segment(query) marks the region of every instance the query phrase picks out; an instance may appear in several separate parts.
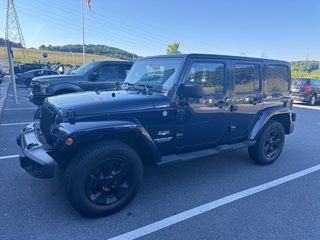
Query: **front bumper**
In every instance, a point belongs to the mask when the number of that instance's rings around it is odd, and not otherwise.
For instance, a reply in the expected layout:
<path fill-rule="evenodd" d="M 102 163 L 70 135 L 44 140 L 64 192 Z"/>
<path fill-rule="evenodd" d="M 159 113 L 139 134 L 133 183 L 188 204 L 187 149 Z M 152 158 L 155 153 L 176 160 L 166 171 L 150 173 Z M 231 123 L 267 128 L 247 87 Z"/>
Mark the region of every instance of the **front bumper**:
<path fill-rule="evenodd" d="M 309 101 L 310 97 L 309 96 L 301 95 L 291 95 L 291 99 L 295 101 L 300 101 L 304 102 Z"/>
<path fill-rule="evenodd" d="M 17 144 L 21 147 L 22 151 L 19 157 L 20 161 L 20 166 L 28 172 L 31 176 L 38 178 L 51 178 L 54 176 L 55 164 L 54 160 L 47 153 L 44 149 L 40 141 L 38 140 L 35 127 L 35 122 L 26 126 L 18 136 L 17 139 Z"/>
<path fill-rule="evenodd" d="M 34 94 L 31 92 L 30 91 L 29 97 L 29 101 L 34 104 L 38 106 L 41 106 L 42 105 L 44 100 L 49 96 L 45 94 Z"/>

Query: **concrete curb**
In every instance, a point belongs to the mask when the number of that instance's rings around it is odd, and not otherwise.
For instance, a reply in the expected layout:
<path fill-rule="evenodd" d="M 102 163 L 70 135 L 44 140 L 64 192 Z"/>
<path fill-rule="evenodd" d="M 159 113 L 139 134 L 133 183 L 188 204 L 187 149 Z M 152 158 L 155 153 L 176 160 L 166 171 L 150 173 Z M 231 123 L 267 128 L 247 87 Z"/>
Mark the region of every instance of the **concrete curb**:
<path fill-rule="evenodd" d="M 2 117 L 2 115 L 4 107 L 5 102 L 7 97 L 7 93 L 9 88 L 11 78 L 9 78 L 11 77 L 7 75 L 3 77 L 2 82 L 0 85 L 0 120 Z"/>

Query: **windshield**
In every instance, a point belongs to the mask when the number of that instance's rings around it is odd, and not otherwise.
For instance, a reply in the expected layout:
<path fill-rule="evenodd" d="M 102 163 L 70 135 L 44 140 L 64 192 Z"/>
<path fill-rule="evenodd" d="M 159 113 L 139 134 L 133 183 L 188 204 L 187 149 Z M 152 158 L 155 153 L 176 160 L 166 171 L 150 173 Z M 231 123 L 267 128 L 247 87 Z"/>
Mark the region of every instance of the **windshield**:
<path fill-rule="evenodd" d="M 295 86 L 304 86 L 308 85 L 308 79 L 293 79 L 292 85 Z"/>
<path fill-rule="evenodd" d="M 125 84 L 130 85 L 136 84 L 137 85 L 142 85 L 148 87 L 152 87 L 153 90 L 161 89 L 162 90 L 168 90 L 175 84 L 176 80 L 176 75 L 179 67 L 182 61 L 181 59 L 166 59 L 162 58 L 160 59 L 143 59 L 136 62 L 135 63 L 130 70 L 128 76 L 126 77 Z"/>
<path fill-rule="evenodd" d="M 76 69 L 76 70 L 72 72 L 73 75 L 77 75 L 82 76 L 86 74 L 91 71 L 94 67 L 100 64 L 100 62 L 96 61 L 93 61 L 89 62 Z"/>

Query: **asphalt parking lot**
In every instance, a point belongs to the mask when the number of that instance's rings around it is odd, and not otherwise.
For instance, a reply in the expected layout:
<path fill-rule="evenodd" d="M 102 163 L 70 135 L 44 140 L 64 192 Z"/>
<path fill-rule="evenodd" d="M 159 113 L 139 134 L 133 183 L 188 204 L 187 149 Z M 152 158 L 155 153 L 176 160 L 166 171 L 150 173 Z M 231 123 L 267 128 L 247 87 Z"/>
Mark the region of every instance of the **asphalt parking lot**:
<path fill-rule="evenodd" d="M 301 104 L 296 104 L 293 109 L 297 114 L 296 128 L 293 134 L 286 137 L 285 147 L 280 157 L 274 164 L 267 166 L 258 166 L 251 161 L 245 149 L 235 151 L 159 169 L 150 166 L 146 167 L 142 186 L 136 197 L 125 209 L 108 217 L 93 219 L 84 217 L 71 207 L 64 193 L 64 169 L 57 167 L 55 178 L 46 180 L 36 179 L 28 175 L 19 165 L 18 157 L 20 150 L 14 139 L 24 126 L 33 121 L 33 115 L 37 108 L 28 101 L 28 88 L 17 85 L 18 103 L 14 103 L 12 87 L 8 87 L 8 93 L 3 102 L 3 112 L 0 119 L 0 192 L 0 239 L 150 239 L 283 239 L 320 239 L 320 160 L 319 156 L 320 106 L 311 107 Z M 0 85 L 2 93 L 5 85 Z"/>

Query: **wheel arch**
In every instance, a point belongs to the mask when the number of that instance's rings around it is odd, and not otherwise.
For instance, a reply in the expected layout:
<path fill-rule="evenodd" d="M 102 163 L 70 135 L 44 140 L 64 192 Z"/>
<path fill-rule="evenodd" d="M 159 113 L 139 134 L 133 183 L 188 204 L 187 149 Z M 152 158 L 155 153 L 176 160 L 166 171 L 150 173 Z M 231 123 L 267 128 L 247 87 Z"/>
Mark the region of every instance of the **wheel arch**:
<path fill-rule="evenodd" d="M 69 84 L 59 84 L 55 85 L 50 89 L 50 93 L 53 95 L 57 95 L 65 93 L 79 92 L 83 91 L 80 87 L 74 84 L 67 83 Z"/>
<path fill-rule="evenodd" d="M 108 126 L 104 125 L 105 126 L 100 125 L 90 129 L 79 129 L 79 128 L 72 130 L 72 125 L 69 125 L 67 132 L 69 132 L 68 137 L 74 138 L 74 144 L 71 149 L 73 149 L 72 154 L 74 154 L 83 148 L 87 145 L 94 142 L 103 140 L 107 139 L 120 141 L 126 144 L 134 149 L 140 157 L 144 164 L 154 164 L 162 158 L 158 150 L 147 131 L 143 127 L 139 125 L 133 124 L 129 127 L 121 122 L 120 126 L 116 126 L 112 125 Z"/>
<path fill-rule="evenodd" d="M 250 133 L 248 138 L 254 140 L 258 139 L 261 135 L 261 131 L 260 130 L 264 128 L 268 122 L 268 121 L 273 120 L 278 122 L 282 124 L 283 128 L 284 128 L 285 134 L 290 134 L 290 125 L 292 122 L 291 112 L 288 110 L 281 108 L 282 109 L 274 110 L 269 110 L 262 112 L 259 119 L 255 124 L 252 129 L 251 133 Z"/>

